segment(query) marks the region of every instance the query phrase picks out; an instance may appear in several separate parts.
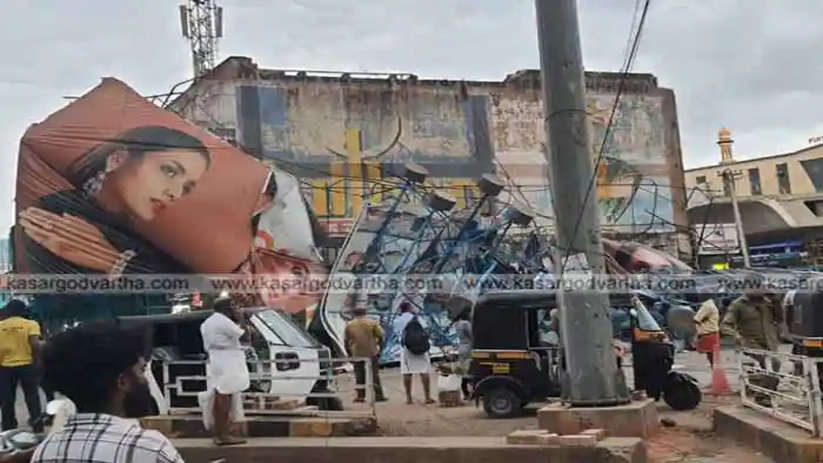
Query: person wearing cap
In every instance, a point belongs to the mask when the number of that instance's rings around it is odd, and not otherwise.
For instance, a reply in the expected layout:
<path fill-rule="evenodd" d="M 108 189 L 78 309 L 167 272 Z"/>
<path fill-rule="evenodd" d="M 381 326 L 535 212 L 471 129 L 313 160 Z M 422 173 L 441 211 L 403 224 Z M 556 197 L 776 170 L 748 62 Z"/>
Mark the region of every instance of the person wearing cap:
<path fill-rule="evenodd" d="M 204 321 L 200 327 L 204 348 L 208 354 L 207 375 L 209 390 L 214 392 L 213 422 L 214 444 L 221 445 L 243 444 L 246 440 L 231 435 L 231 424 L 232 411 L 236 409 L 241 393 L 249 387 L 250 383 L 249 371 L 246 362 L 245 352 L 240 341 L 245 333 L 242 312 L 229 296 L 221 296 L 214 303 L 214 314 Z"/>
<path fill-rule="evenodd" d="M 779 327 L 783 320 L 783 313 L 778 303 L 774 301 L 767 295 L 765 279 L 756 274 L 745 277 L 746 288 L 744 294 L 731 303 L 722 321 L 721 328 L 722 333 L 734 337 L 738 347 L 777 352 L 779 345 Z M 766 389 L 776 390 L 779 382 L 779 377 L 773 373 L 761 372 L 751 376 L 751 383 Z M 766 354 L 751 353 L 747 355 L 753 358 L 760 366 L 763 371 L 767 369 Z M 752 394 L 757 402 L 763 406 L 769 406 L 772 400 L 767 395 L 753 391 Z M 770 363 L 773 372 L 779 372 L 781 361 L 773 356 Z"/>
<path fill-rule="evenodd" d="M 15 410 L 17 384 L 22 387 L 29 414 L 29 423 L 35 432 L 43 432 L 43 425 L 41 420 L 42 410 L 39 394 L 39 356 L 41 333 L 39 324 L 27 318 L 27 309 L 25 303 L 13 298 L 2 310 L 4 317 L 0 323 L 0 401 L 2 401 L 2 431 L 18 428 Z"/>
<path fill-rule="evenodd" d="M 783 313 L 779 305 L 768 296 L 762 287 L 764 282 L 757 277 L 748 277 L 748 288 L 745 293 L 730 304 L 722 322 L 721 331 L 725 334 L 733 336 L 740 347 L 765 350 L 776 351 L 779 345 L 779 327 L 783 320 Z"/>

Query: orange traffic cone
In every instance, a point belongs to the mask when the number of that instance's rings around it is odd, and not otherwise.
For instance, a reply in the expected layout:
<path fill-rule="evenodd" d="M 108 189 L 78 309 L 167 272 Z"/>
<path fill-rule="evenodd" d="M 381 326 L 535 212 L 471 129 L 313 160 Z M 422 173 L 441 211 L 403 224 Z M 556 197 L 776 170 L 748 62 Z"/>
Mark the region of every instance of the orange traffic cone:
<path fill-rule="evenodd" d="M 731 390 L 725 371 L 722 366 L 719 345 L 713 350 L 713 362 L 711 392 L 715 395 L 726 395 L 731 393 Z"/>

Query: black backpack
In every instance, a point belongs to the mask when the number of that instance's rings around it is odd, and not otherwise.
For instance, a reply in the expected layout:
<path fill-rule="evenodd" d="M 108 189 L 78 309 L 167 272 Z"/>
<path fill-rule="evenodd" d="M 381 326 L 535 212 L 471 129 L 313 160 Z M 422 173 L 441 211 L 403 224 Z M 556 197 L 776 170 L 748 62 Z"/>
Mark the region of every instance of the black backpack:
<path fill-rule="evenodd" d="M 411 320 L 409 321 L 404 329 L 402 340 L 402 344 L 411 354 L 420 355 L 427 353 L 430 348 L 430 343 L 428 335 L 418 320 L 416 316 Z"/>

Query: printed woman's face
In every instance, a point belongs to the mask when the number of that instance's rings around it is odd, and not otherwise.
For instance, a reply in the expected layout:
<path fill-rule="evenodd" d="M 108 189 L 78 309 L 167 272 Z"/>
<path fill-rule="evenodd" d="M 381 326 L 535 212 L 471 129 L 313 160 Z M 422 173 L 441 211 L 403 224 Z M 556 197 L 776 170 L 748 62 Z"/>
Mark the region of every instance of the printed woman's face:
<path fill-rule="evenodd" d="M 138 158 L 132 156 L 107 176 L 106 181 L 112 189 L 103 187 L 118 197 L 119 201 L 129 214 L 144 221 L 151 221 L 162 211 L 183 196 L 191 192 L 208 167 L 207 159 L 200 152 L 182 151 L 149 152 Z"/>

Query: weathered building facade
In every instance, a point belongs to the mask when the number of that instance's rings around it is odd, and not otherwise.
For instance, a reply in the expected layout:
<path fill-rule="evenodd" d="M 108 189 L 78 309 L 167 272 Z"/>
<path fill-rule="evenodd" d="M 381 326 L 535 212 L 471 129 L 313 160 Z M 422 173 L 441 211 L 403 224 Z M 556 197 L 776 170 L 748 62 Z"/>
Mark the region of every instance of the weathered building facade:
<path fill-rule="evenodd" d="M 371 199 L 373 181 L 386 174 L 380 165 L 413 161 L 429 169 L 431 184 L 450 189 L 461 207 L 479 197 L 473 184 L 484 173 L 495 172 L 510 183 L 511 197 L 501 199 L 535 209 L 540 226 L 552 227 L 552 200 L 546 176 L 545 145 L 539 71 L 519 71 L 498 82 L 423 80 L 409 74 L 357 74 L 259 69 L 249 58 L 233 57 L 223 62 L 172 102 L 171 109 L 264 160 L 303 177 L 311 186 L 305 191 L 317 214 L 333 234 L 343 234 L 364 200 Z M 653 75 L 633 74 L 624 79 L 622 93 L 597 172 L 597 196 L 604 233 L 641 241 L 683 257 L 690 255 L 685 189 L 674 95 L 671 90 L 658 87 Z M 599 155 L 621 77 L 612 73 L 586 73 L 586 83 L 593 159 Z"/>
<path fill-rule="evenodd" d="M 751 251 L 756 255 L 782 255 L 786 258 L 796 258 L 801 252 L 814 264 L 823 263 L 823 174 L 823 144 L 814 145 L 793 152 L 744 160 L 735 160 L 732 151 L 733 140 L 728 130 L 722 128 L 718 135 L 718 142 L 721 152 L 721 163 L 685 171 L 686 184 L 690 194 L 688 213 L 692 224 L 699 230 L 705 222 L 709 230 L 713 224 L 735 223 L 731 203 L 731 183 L 724 180 L 723 172 L 728 170 L 734 175 L 734 190 L 738 199 L 744 231 Z M 769 258 L 772 263 L 781 259 Z"/>

